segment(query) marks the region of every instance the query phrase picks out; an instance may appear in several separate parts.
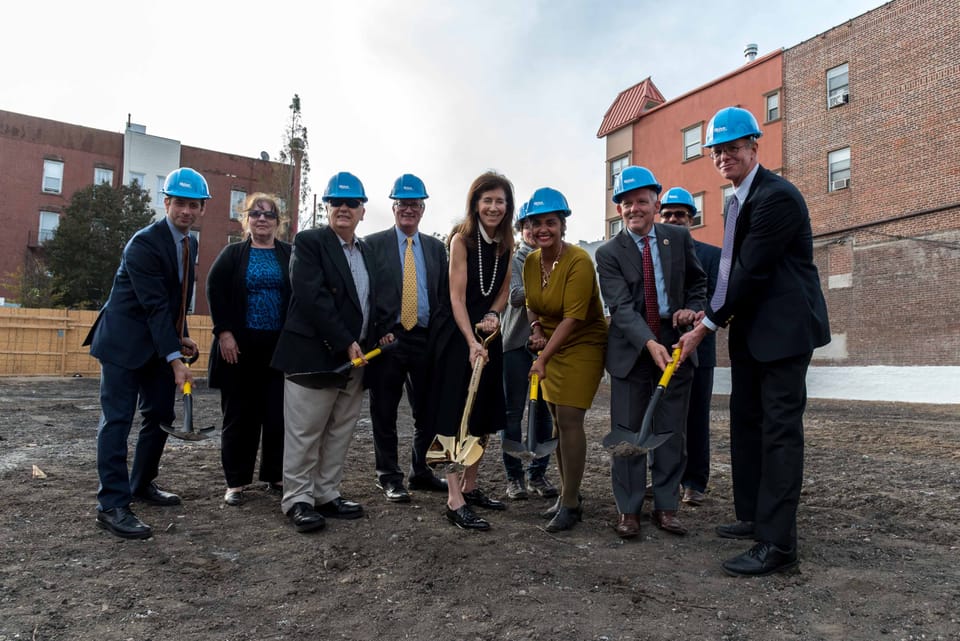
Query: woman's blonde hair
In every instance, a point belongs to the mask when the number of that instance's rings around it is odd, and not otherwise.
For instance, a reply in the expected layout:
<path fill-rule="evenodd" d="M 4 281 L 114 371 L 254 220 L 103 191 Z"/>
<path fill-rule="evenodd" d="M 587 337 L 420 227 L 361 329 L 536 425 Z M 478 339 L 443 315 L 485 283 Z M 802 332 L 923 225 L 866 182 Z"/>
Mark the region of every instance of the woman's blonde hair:
<path fill-rule="evenodd" d="M 281 209 L 279 199 L 276 195 L 261 192 L 257 192 L 250 195 L 246 198 L 243 211 L 239 219 L 245 236 L 250 236 L 248 212 L 256 208 L 259 203 L 268 203 L 273 211 L 277 213 L 278 217 L 278 225 L 276 235 L 277 239 L 283 236 L 290 219 Z"/>

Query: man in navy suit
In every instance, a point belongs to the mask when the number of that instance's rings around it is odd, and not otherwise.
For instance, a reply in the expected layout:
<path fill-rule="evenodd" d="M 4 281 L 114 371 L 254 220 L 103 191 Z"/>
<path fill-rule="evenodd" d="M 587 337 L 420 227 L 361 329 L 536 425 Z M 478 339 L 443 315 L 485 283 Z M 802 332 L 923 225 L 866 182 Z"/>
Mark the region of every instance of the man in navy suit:
<path fill-rule="evenodd" d="M 377 482 L 388 501 L 402 503 L 411 501 L 403 481 L 404 475 L 398 461 L 397 413 L 405 385 L 414 420 L 414 429 L 410 473 L 411 489 L 446 491 L 446 481 L 435 476 L 426 463 L 426 453 L 434 437 L 433 431 L 424 428 L 425 375 L 428 362 L 428 334 L 443 297 L 447 297 L 448 259 L 442 241 L 418 231 L 428 195 L 422 180 L 410 173 L 398 177 L 391 192 L 395 225 L 366 237 L 365 241 L 377 257 L 379 284 L 377 291 L 377 314 L 382 324 L 398 342 L 397 348 L 371 361 L 364 378 L 370 394 L 370 409 L 374 440 Z M 404 315 L 404 279 L 408 256 L 413 256 L 413 273 L 416 289 L 410 296 L 408 314 Z"/>
<path fill-rule="evenodd" d="M 686 228 L 654 223 L 660 204 L 661 186 L 647 168 L 635 166 L 625 168 L 616 179 L 613 199 L 624 222 L 623 230 L 596 250 L 596 262 L 602 296 L 610 311 L 606 367 L 611 376 L 611 424 L 638 432 L 648 404 L 662 374 L 671 359 L 670 347 L 679 337 L 682 328 L 692 323 L 705 304 L 706 278 L 695 255 L 692 238 Z M 672 428 L 673 435 L 657 449 L 650 469 L 654 504 L 651 518 L 656 526 L 671 534 L 684 535 L 687 531 L 678 518 L 679 488 L 686 457 L 684 426 L 692 377 L 692 364 L 677 368 L 657 408 L 656 420 L 661 432 L 664 426 Z M 640 532 L 639 517 L 645 496 L 647 463 L 646 453 L 615 452 L 611 457 L 611 481 L 620 518 L 614 529 L 621 538 L 636 537 Z"/>
<path fill-rule="evenodd" d="M 701 505 L 704 500 L 709 477 L 710 455 L 710 410 L 716 361 L 716 339 L 714 334 L 709 334 L 697 348 L 697 363 L 694 370 L 686 423 L 687 445 L 687 461 L 681 482 L 683 489 L 682 503 L 695 506 Z M 680 187 L 674 187 L 665 192 L 661 200 L 660 217 L 663 222 L 687 227 L 691 226 L 697 213 L 696 203 L 688 191 Z M 720 248 L 694 239 L 694 248 L 698 259 L 707 276 L 707 301 L 711 298 L 715 290 L 721 252 Z"/>
<path fill-rule="evenodd" d="M 159 425 L 173 423 L 175 391 L 194 378 L 182 359 L 197 354 L 197 345 L 188 335 L 185 313 L 193 292 L 198 243 L 188 232 L 202 214 L 210 195 L 205 178 L 191 168 L 179 168 L 168 175 L 163 189 L 166 217 L 137 232 L 126 246 L 108 299 L 84 342 L 101 364 L 100 396 L 102 411 L 97 437 L 97 466 L 99 477 L 97 522 L 101 527 L 122 538 L 149 538 L 153 531 L 130 510 L 131 500 L 163 506 L 180 504 L 179 496 L 159 489 L 155 483 L 167 434 Z M 127 439 L 139 401 L 142 419 L 131 471 L 127 468 Z"/>
<path fill-rule="evenodd" d="M 813 261 L 811 223 L 804 199 L 792 183 L 758 165 L 758 139 L 762 134 L 754 116 L 745 109 L 730 107 L 718 111 L 708 124 L 705 144 L 720 174 L 732 183 L 735 190 L 727 205 L 723 246 L 716 291 L 700 324 L 680 338 L 683 359 L 692 354 L 702 340 L 721 326 L 729 326 L 729 349 L 731 368 L 730 418 L 732 471 L 736 522 L 715 528 L 721 537 L 756 541 L 751 549 L 722 563 L 724 571 L 733 576 L 761 576 L 793 568 L 798 564 L 796 517 L 802 484 L 804 447 L 802 420 L 806 402 L 805 377 L 814 349 L 830 341 L 827 311 L 816 266 Z"/>
<path fill-rule="evenodd" d="M 364 215 L 367 198 L 361 181 L 346 171 L 333 175 L 323 195 L 329 222 L 327 226 L 302 231 L 296 235 L 289 269 L 292 292 L 288 314 L 270 365 L 286 374 L 330 371 L 355 358 L 365 365 L 364 350 L 376 345 L 381 335 L 375 317 L 374 252 L 354 233 Z M 362 401 L 362 374 L 353 368 L 344 386 L 316 389 L 299 384 L 287 378 L 284 384 L 284 493 L 280 506 L 299 533 L 323 529 L 327 518 L 352 519 L 363 517 L 363 506 L 340 496 L 340 488 L 347 451 L 360 413 Z"/>

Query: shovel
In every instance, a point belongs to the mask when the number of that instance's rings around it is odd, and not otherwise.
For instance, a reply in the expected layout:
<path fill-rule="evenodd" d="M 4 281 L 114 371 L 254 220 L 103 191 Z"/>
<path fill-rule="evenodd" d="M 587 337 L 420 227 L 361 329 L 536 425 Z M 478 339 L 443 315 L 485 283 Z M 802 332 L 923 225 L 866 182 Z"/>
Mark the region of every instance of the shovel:
<path fill-rule="evenodd" d="M 530 378 L 530 389 L 527 419 L 527 430 L 525 444 L 509 439 L 503 439 L 502 448 L 505 453 L 525 461 L 542 458 L 554 452 L 558 444 L 558 438 L 551 438 L 542 443 L 537 443 L 537 419 L 539 396 L 539 375 L 533 374 Z"/>
<path fill-rule="evenodd" d="M 363 366 L 364 360 L 360 358 L 355 358 L 330 371 L 320 371 L 299 373 L 288 375 L 287 380 L 307 388 L 316 389 L 323 389 L 337 387 L 341 389 L 345 388 L 349 378 L 349 373 L 352 369 Z M 399 342 L 395 341 L 372 350 L 364 355 L 364 359 L 369 360 L 396 347 Z"/>
<path fill-rule="evenodd" d="M 194 429 L 193 420 L 193 409 L 192 386 L 191 381 L 186 381 L 183 386 L 183 429 L 179 430 L 171 425 L 167 425 L 161 424 L 161 428 L 167 433 L 179 439 L 190 441 L 201 441 L 210 438 L 210 433 L 214 431 L 217 427 L 212 425 L 208 427 L 198 429 Z M 189 369 L 191 363 L 196 361 L 200 354 L 195 354 L 193 358 L 183 360 Z"/>
<path fill-rule="evenodd" d="M 483 368 L 485 364 L 483 356 L 478 356 L 474 363 L 470 380 L 468 385 L 467 396 L 462 416 L 458 435 L 454 436 L 437 435 L 427 452 L 427 463 L 431 465 L 446 464 L 453 466 L 454 470 L 459 471 L 474 464 L 479 461 L 484 451 L 480 438 L 469 434 L 469 420 L 473 407 Z M 480 338 L 479 325 L 475 328 L 475 332 L 485 350 L 499 333 L 499 328 L 495 330 L 485 338 Z"/>
<path fill-rule="evenodd" d="M 658 404 L 677 366 L 681 352 L 681 348 L 675 348 L 672 354 L 672 359 L 664 370 L 662 375 L 646 409 L 639 432 L 618 424 L 603 438 L 603 447 L 614 449 L 614 455 L 627 457 L 643 454 L 661 445 L 673 436 L 673 432 L 654 433 L 654 418 Z"/>

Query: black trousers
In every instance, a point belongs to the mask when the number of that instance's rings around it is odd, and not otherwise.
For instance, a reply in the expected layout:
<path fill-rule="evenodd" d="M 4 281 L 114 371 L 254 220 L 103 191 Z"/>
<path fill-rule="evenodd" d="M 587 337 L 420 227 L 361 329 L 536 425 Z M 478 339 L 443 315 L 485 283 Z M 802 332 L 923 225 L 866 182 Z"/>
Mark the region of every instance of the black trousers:
<path fill-rule="evenodd" d="M 225 365 L 226 373 L 221 388 L 221 406 L 223 413 L 223 427 L 221 443 L 221 457 L 227 487 L 242 487 L 252 482 L 258 450 L 262 450 L 258 480 L 269 482 L 281 482 L 283 477 L 283 447 L 284 429 L 283 406 L 283 374 L 269 366 L 280 332 L 244 329 L 237 332 L 236 339 L 241 353 L 237 365 Z"/>
<path fill-rule="evenodd" d="M 427 414 L 423 411 L 423 397 L 426 393 L 425 384 L 428 364 L 427 329 L 415 328 L 408 332 L 394 330 L 399 342 L 397 348 L 382 354 L 368 364 L 365 379 L 369 392 L 370 409 L 374 440 L 376 473 L 380 483 L 402 481 L 404 475 L 399 463 L 397 422 L 398 410 L 405 386 L 414 420 L 414 431 L 412 447 L 410 477 L 433 475 L 426 463 L 426 453 L 435 435 L 432 431 L 425 427 Z"/>
<path fill-rule="evenodd" d="M 681 483 L 684 488 L 690 488 L 701 492 L 705 491 L 709 480 L 710 460 L 710 413 L 715 367 L 696 367 L 693 371 L 693 376 L 686 422 L 687 444 L 687 462 Z"/>
<path fill-rule="evenodd" d="M 750 356 L 745 346 L 737 350 L 731 343 L 731 459 L 736 519 L 755 522 L 756 540 L 771 542 L 782 548 L 794 549 L 797 542 L 796 517 L 802 485 L 804 454 L 803 418 L 806 402 L 805 376 L 811 359 L 811 353 L 766 363 L 757 361 Z"/>

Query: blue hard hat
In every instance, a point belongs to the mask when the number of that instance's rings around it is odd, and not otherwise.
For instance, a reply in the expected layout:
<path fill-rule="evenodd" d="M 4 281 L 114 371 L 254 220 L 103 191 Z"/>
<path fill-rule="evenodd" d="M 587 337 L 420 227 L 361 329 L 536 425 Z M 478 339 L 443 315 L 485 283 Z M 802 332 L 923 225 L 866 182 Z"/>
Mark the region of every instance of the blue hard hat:
<path fill-rule="evenodd" d="M 355 176 L 348 172 L 339 172 L 331 177 L 323 194 L 322 201 L 326 202 L 332 198 L 358 199 L 364 203 L 369 199 L 366 196 L 364 188 L 360 180 Z"/>
<path fill-rule="evenodd" d="M 565 198 L 562 193 L 555 189 L 547 187 L 537 189 L 526 204 L 526 209 L 522 217 L 530 217 L 542 214 L 554 212 L 561 213 L 565 217 L 571 216 L 571 211 Z"/>
<path fill-rule="evenodd" d="M 649 169 L 639 166 L 628 166 L 621 171 L 616 177 L 614 188 L 614 193 L 612 198 L 613 202 L 619 204 L 623 194 L 630 191 L 641 188 L 649 188 L 654 190 L 658 194 L 662 191 L 662 187 L 657 181 L 653 174 Z"/>
<path fill-rule="evenodd" d="M 514 226 L 518 231 L 522 229 L 522 222 L 527 216 L 527 212 L 529 204 L 528 202 L 524 202 L 518 208 Z"/>
<path fill-rule="evenodd" d="M 169 173 L 165 180 L 162 192 L 165 196 L 205 200 L 211 197 L 206 180 L 201 174 L 189 167 L 182 167 Z"/>
<path fill-rule="evenodd" d="M 429 197 L 426 191 L 425 186 L 422 180 L 413 174 L 404 174 L 396 179 L 389 197 L 392 199 L 425 199 Z"/>
<path fill-rule="evenodd" d="M 709 122 L 706 130 L 704 147 L 710 147 L 742 138 L 751 136 L 759 138 L 762 134 L 756 119 L 748 110 L 736 107 L 728 107 L 718 111 Z"/>
<path fill-rule="evenodd" d="M 669 205 L 682 205 L 689 208 L 691 215 L 695 215 L 697 211 L 694 199 L 688 191 L 680 187 L 673 187 L 665 192 L 661 199 L 661 207 Z"/>

